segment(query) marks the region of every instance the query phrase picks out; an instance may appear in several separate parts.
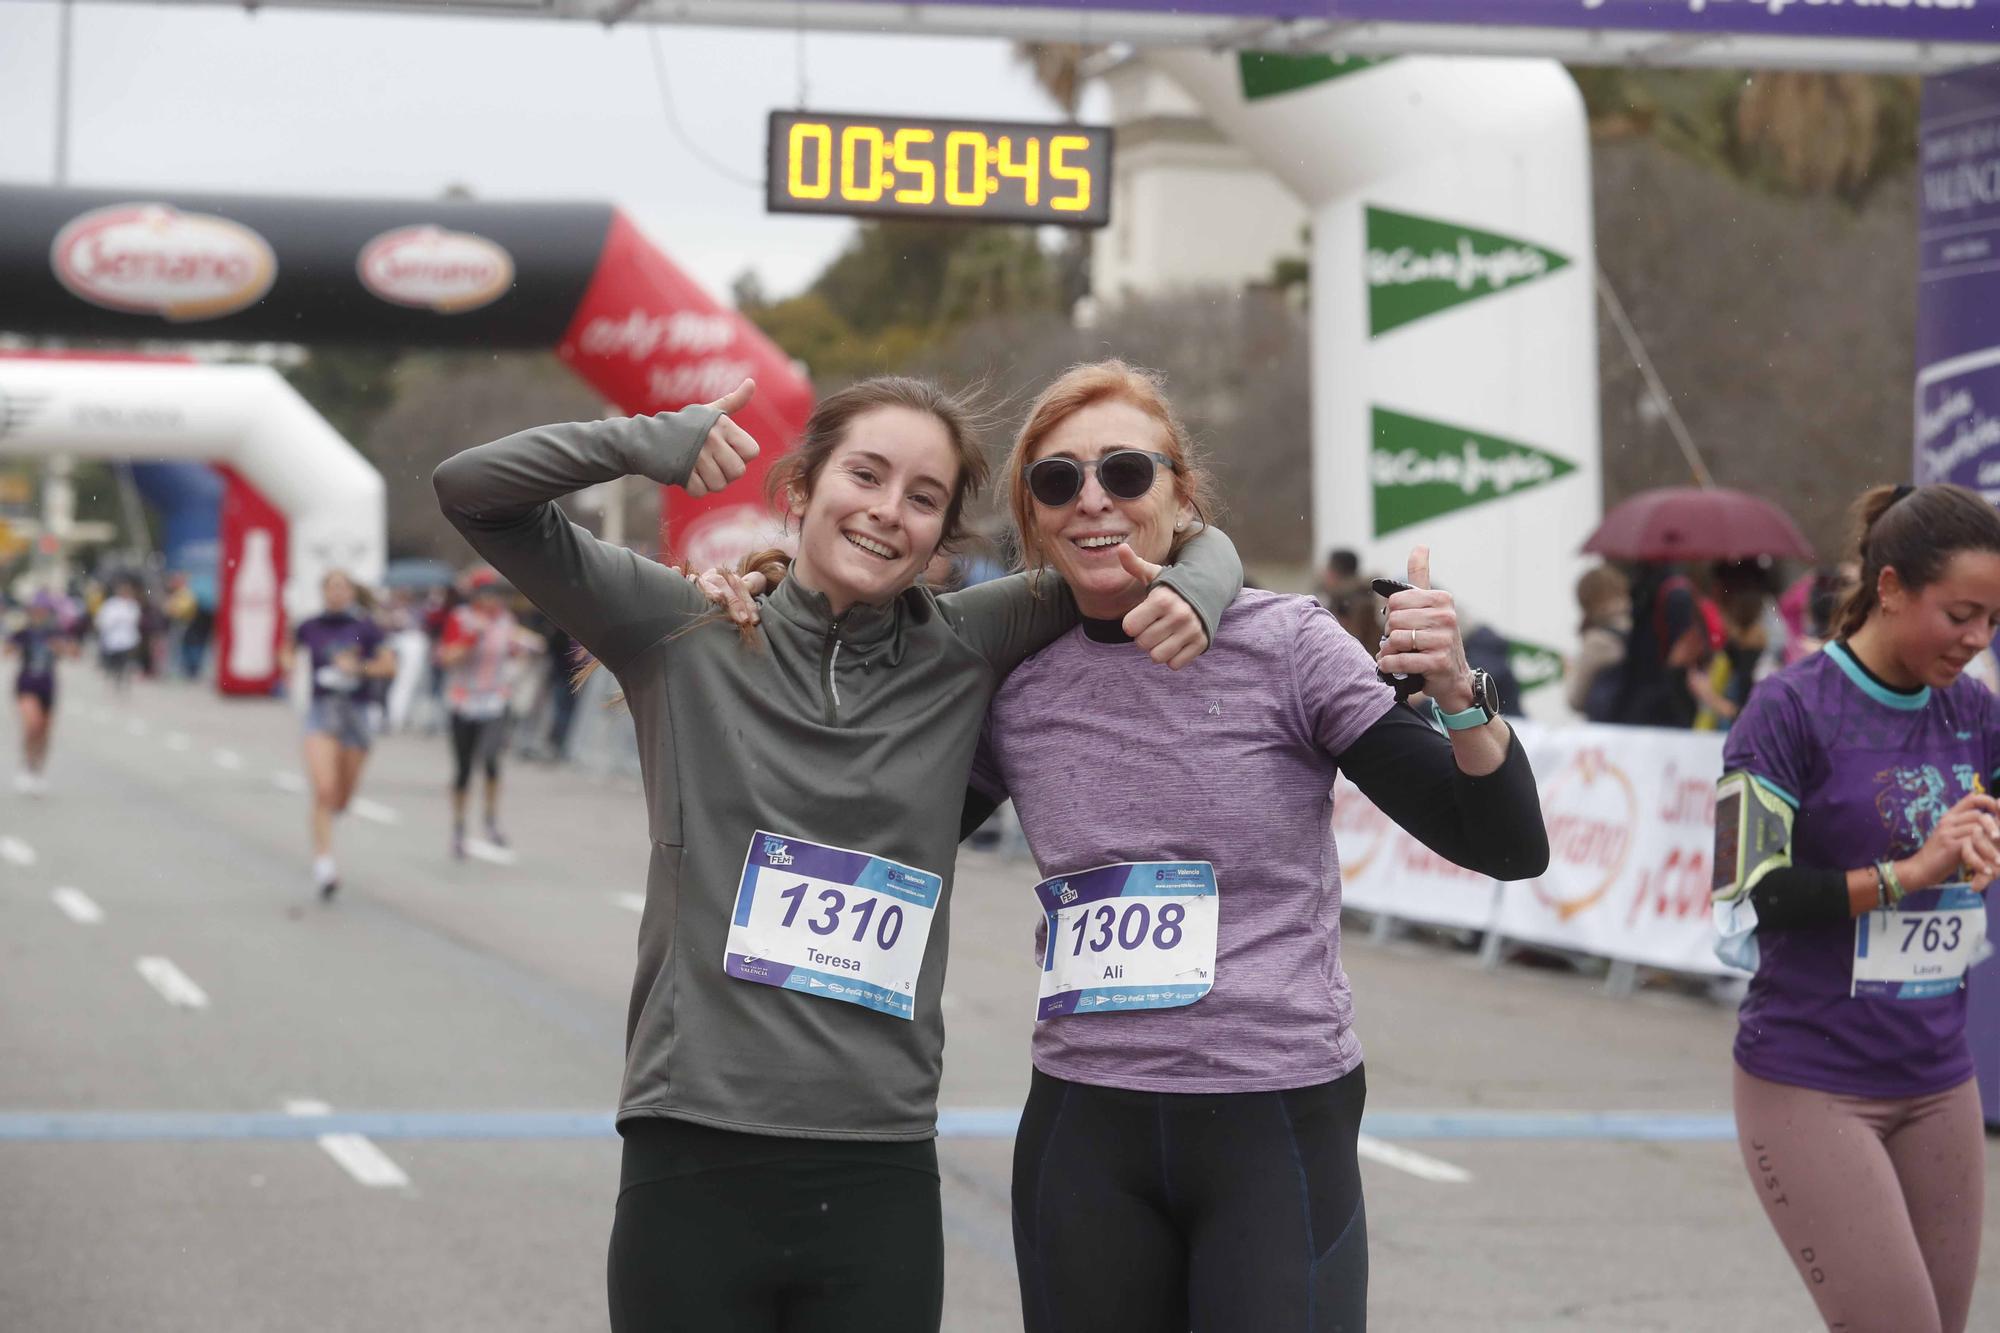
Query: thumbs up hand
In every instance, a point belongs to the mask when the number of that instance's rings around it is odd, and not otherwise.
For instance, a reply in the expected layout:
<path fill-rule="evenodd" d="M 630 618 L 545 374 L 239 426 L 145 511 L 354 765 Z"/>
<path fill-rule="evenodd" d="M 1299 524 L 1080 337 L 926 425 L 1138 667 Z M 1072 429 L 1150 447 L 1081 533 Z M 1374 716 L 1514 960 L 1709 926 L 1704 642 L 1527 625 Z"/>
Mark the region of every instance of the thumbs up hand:
<path fill-rule="evenodd" d="M 1153 586 L 1146 599 L 1123 618 L 1122 628 L 1155 661 L 1177 671 L 1195 659 L 1210 646 L 1207 633 L 1193 607 L 1169 586 Z M 1117 547 L 1118 558 L 1126 573 L 1143 586 L 1153 585 L 1162 572 L 1161 566 L 1145 560 L 1126 543 Z"/>
<path fill-rule="evenodd" d="M 1377 658 L 1379 669 L 1387 674 L 1423 677 L 1426 692 L 1447 714 L 1472 707 L 1474 692 L 1471 671 L 1464 652 L 1459 619 L 1451 593 L 1432 589 L 1429 547 L 1414 546 L 1408 560 L 1408 587 L 1389 596 L 1384 638 Z"/>
<path fill-rule="evenodd" d="M 756 387 L 754 380 L 745 378 L 735 389 L 709 404 L 722 413 L 710 430 L 684 487 L 689 495 L 697 498 L 720 491 L 730 483 L 744 475 L 750 461 L 759 455 L 760 447 L 752 436 L 732 420 L 729 414 L 740 410 L 754 398 Z"/>

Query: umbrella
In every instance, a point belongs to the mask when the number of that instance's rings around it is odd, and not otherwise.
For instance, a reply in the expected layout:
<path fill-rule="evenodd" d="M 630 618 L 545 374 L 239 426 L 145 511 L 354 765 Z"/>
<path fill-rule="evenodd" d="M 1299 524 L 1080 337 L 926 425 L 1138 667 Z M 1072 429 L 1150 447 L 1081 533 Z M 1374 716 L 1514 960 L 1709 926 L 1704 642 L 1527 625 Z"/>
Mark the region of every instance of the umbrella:
<path fill-rule="evenodd" d="M 1717 488 L 1675 487 L 1641 492 L 1614 507 L 1582 546 L 1582 551 L 1613 559 L 1637 561 L 1719 560 L 1732 561 L 1764 556 L 1815 560 L 1814 550 L 1788 516 L 1773 503 L 1739 491 Z"/>

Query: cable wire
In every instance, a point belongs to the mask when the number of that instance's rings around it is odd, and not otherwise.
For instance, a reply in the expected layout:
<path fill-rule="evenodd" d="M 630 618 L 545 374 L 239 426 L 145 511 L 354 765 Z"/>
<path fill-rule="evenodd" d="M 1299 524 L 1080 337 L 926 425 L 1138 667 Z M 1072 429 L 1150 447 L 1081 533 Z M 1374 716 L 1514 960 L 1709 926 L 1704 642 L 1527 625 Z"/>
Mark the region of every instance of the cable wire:
<path fill-rule="evenodd" d="M 669 127 L 693 156 L 718 175 L 734 184 L 761 191 L 765 189 L 765 180 L 740 174 L 709 155 L 686 131 L 679 118 L 671 95 L 664 56 L 658 41 L 658 28 L 648 23 L 646 31 L 664 115 Z"/>

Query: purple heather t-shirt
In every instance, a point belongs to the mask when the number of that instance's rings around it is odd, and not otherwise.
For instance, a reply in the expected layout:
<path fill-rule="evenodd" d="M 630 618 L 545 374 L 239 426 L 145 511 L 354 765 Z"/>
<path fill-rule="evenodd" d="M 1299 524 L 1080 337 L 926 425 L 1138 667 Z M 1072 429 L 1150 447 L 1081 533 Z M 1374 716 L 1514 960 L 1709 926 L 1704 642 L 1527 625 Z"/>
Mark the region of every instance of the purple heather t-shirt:
<path fill-rule="evenodd" d="M 1070 1081 L 1146 1091 L 1223 1093 L 1304 1087 L 1341 1077 L 1362 1061 L 1339 946 L 1340 875 L 1330 820 L 1336 756 L 1395 705 L 1369 654 L 1313 599 L 1245 590 L 1226 611 L 1211 649 L 1180 673 L 1165 671 L 1133 644 L 1094 642 L 1078 627 L 1027 661 L 1008 677 L 991 705 L 972 783 L 996 798 L 1011 796 L 1043 879 L 1120 861 L 1205 860 L 1215 865 L 1220 932 L 1213 990 L 1190 1007 L 1062 1016 L 1037 1024 L 1032 1059 L 1044 1073 Z"/>
<path fill-rule="evenodd" d="M 312 670 L 312 696 L 315 700 L 326 697 L 363 700 L 367 697 L 368 679 L 357 675 L 350 681 L 338 680 L 338 673 L 332 670 L 335 657 L 344 650 L 353 649 L 363 663 L 374 657 L 385 640 L 384 632 L 373 620 L 348 613 L 323 613 L 301 623 L 296 629 L 296 641 L 308 652 Z"/>
<path fill-rule="evenodd" d="M 1943 814 L 1970 792 L 1989 790 L 2000 756 L 2000 712 L 1987 688 L 1963 676 L 1947 689 L 1897 694 L 1870 677 L 1838 642 L 1760 684 L 1726 737 L 1724 770 L 1747 772 L 1796 806 L 1792 860 L 1803 867 L 1846 870 L 1910 856 L 1923 844 Z M 1965 1035 L 1966 991 L 1924 1000 L 1849 996 L 1856 925 L 1845 922 L 1758 930 L 1759 965 L 1740 1009 L 1735 1058 L 1744 1070 L 1766 1080 L 1870 1099 L 1922 1096 L 1952 1087 L 1973 1076 L 1973 1062 Z M 1912 906 L 1935 901 L 1936 893 L 1911 894 Z"/>

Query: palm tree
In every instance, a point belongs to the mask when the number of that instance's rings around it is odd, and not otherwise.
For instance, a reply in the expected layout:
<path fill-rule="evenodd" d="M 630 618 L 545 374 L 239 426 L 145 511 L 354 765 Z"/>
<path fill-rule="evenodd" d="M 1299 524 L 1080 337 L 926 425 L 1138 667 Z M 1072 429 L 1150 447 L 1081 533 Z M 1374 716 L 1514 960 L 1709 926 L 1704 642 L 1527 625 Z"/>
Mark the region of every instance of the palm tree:
<path fill-rule="evenodd" d="M 1017 61 L 1028 66 L 1038 86 L 1054 100 L 1065 116 L 1073 119 L 1077 111 L 1084 81 L 1083 66 L 1105 50 L 1105 46 L 1071 43 L 1025 42 L 1015 44 L 1014 53 Z"/>

